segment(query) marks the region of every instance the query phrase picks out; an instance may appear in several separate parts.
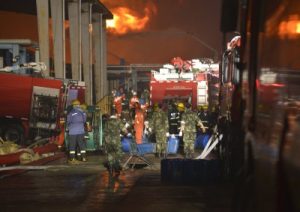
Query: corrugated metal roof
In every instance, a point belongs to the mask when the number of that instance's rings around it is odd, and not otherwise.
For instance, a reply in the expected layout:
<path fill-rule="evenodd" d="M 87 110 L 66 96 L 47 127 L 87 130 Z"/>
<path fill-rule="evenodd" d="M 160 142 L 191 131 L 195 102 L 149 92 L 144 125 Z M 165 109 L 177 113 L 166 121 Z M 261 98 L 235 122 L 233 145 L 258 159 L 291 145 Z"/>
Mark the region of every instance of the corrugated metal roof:
<path fill-rule="evenodd" d="M 0 10 L 4 11 L 8 11 L 20 13 L 24 13 L 34 15 L 36 15 L 36 0 L 0 0 Z M 111 19 L 113 18 L 113 14 L 106 8 L 104 4 L 97 0 L 82 0 L 82 3 L 86 2 L 93 3 L 93 7 L 92 8 L 93 12 L 97 13 L 102 13 L 104 19 Z M 66 8 L 66 19 L 68 19 L 68 11 Z M 66 5 L 68 1 L 73 1 L 71 0 L 65 0 Z"/>

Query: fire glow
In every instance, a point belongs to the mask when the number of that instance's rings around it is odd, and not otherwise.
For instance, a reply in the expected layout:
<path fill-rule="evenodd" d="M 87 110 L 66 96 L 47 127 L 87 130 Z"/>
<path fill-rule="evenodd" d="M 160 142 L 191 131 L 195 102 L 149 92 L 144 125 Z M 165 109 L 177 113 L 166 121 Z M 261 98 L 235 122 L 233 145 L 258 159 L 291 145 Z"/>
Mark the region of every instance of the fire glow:
<path fill-rule="evenodd" d="M 283 21 L 280 23 L 278 33 L 281 38 L 286 38 L 284 37 L 293 38 L 298 38 L 296 37 L 300 35 L 300 20 L 298 15 L 291 15 L 287 21 Z"/>
<path fill-rule="evenodd" d="M 151 13 L 150 9 L 146 8 L 144 10 L 145 15 L 143 17 L 139 17 L 137 13 L 134 11 L 126 7 L 119 7 L 111 9 L 112 12 L 114 17 L 113 20 L 107 20 L 107 28 L 109 32 L 116 34 L 125 34 L 129 32 L 135 32 L 142 31 L 146 26 L 150 19 L 150 15 Z"/>

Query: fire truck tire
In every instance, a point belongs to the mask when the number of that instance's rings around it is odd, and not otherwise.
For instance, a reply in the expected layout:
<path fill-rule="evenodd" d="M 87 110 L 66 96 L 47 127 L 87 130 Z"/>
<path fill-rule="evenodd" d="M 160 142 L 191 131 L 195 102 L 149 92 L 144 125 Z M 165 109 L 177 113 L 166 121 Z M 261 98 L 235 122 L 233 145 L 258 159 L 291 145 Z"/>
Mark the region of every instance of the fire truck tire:
<path fill-rule="evenodd" d="M 7 127 L 6 128 L 4 131 L 4 139 L 8 141 L 12 141 L 16 143 L 17 144 L 21 145 L 23 143 L 24 137 L 23 132 L 24 132 L 22 127 L 20 125 L 16 124 L 12 124 Z"/>

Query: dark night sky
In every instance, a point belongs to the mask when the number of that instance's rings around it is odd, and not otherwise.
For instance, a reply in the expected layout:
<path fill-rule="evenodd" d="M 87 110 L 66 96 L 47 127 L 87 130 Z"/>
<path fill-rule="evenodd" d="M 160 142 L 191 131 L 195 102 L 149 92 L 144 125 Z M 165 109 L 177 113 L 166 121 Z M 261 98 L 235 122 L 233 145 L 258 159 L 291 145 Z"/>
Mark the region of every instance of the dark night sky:
<path fill-rule="evenodd" d="M 213 57 L 213 52 L 199 42 L 199 40 L 220 52 L 221 46 L 220 18 L 221 14 L 221 0 L 131 0 L 103 0 L 104 4 L 110 9 L 117 7 L 124 6 L 128 7 L 138 12 L 142 16 L 145 7 L 153 8 L 149 22 L 145 29 L 141 32 L 129 33 L 122 36 L 108 35 L 108 46 L 110 58 L 109 63 L 118 63 L 117 56 L 125 59 L 129 63 L 168 63 L 172 57 L 180 56 L 184 59 L 190 59 L 202 57 Z"/>
<path fill-rule="evenodd" d="M 130 8 L 138 16 L 145 17 L 145 8 L 149 8 L 148 13 L 150 19 L 144 29 L 138 32 L 129 32 L 123 35 L 108 34 L 108 64 L 119 64 L 120 58 L 124 58 L 127 64 L 138 63 L 167 63 L 174 57 L 179 56 L 185 59 L 190 59 L 213 56 L 213 52 L 200 43 L 203 42 L 220 52 L 221 46 L 220 20 L 221 12 L 221 0 L 100 0 L 109 10 L 122 6 Z M 12 12 L 4 12 L 0 11 L 0 25 L 2 29 L 0 34 L 0 38 L 23 38 L 37 40 L 37 28 L 36 17 L 31 15 Z M 66 59 L 69 60 L 69 54 Z"/>

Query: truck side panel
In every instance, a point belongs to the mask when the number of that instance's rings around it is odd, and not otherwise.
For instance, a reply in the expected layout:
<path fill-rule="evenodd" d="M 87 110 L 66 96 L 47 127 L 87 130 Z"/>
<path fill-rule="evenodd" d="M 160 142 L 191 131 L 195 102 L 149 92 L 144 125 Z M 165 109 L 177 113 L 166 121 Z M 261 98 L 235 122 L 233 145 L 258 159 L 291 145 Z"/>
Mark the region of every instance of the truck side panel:
<path fill-rule="evenodd" d="M 62 85 L 62 81 L 60 80 L 51 79 L 39 78 L 32 78 L 32 84 L 33 86 L 37 86 L 51 88 L 61 89 Z"/>
<path fill-rule="evenodd" d="M 2 73 L 0 75 L 0 83 L 1 81 L 0 92 L 1 96 L 0 101 L 1 106 L 0 109 L 0 117 L 4 117 L 9 116 L 17 118 L 25 118 L 29 119 L 31 101 L 32 89 L 32 78 L 27 76 L 22 76 L 14 74 Z"/>
<path fill-rule="evenodd" d="M 192 103 L 193 107 L 196 107 L 197 101 L 197 82 L 193 81 L 151 81 L 150 84 L 150 92 L 152 104 L 155 103 L 161 103 L 163 100 L 168 99 L 178 99 L 187 100 L 190 96 L 192 99 Z"/>

